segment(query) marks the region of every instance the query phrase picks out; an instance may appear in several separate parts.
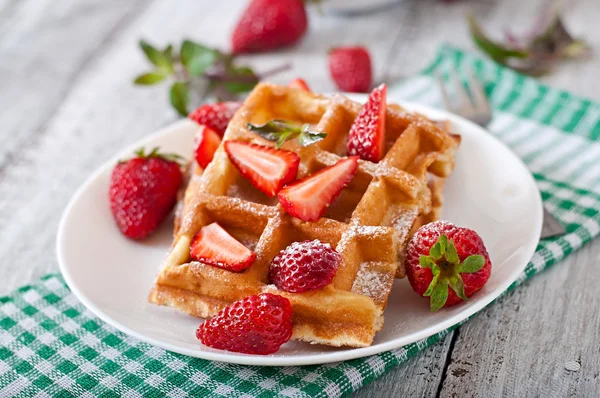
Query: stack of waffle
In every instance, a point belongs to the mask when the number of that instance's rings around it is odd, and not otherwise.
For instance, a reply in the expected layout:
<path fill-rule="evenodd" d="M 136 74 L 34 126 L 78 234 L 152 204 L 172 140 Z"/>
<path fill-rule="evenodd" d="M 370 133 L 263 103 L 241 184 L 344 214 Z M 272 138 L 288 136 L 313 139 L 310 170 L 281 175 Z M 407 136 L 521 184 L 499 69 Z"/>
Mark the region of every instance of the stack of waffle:
<path fill-rule="evenodd" d="M 287 214 L 274 198 L 266 196 L 241 175 L 230 161 L 222 145 L 217 150 L 212 161 L 205 170 L 192 163 L 188 183 L 177 214 L 173 244 L 149 297 L 150 302 L 172 307 L 197 317 L 210 317 L 226 306 L 245 297 L 263 292 L 275 293 L 288 298 L 293 306 L 293 339 L 336 346 L 367 346 L 372 344 L 374 336 L 383 326 L 383 315 L 395 278 L 404 276 L 403 257 L 408 238 L 419 226 L 439 218 L 441 210 L 443 184 L 454 168 L 454 156 L 461 138 L 450 133 L 448 126 L 432 121 L 421 115 L 407 112 L 398 105 L 387 106 L 385 155 L 379 163 L 360 160 L 356 175 L 318 222 L 304 222 Z M 238 140 L 268 146 L 275 145 L 247 129 L 247 123 L 259 124 L 278 119 L 310 124 L 314 130 L 328 133 L 324 140 L 306 147 L 287 141 L 282 148 L 297 153 L 301 160 L 297 176 L 301 178 L 333 164 L 346 155 L 346 143 L 349 130 L 362 105 L 340 95 L 327 97 L 298 89 L 259 83 L 231 121 L 223 140 Z M 290 293 L 279 290 L 269 282 L 268 273 L 271 260 L 292 242 L 315 239 L 328 243 L 340 253 L 342 260 L 332 283 L 323 289 L 302 293 Z M 202 227 L 216 221 L 231 235 L 258 255 L 251 268 L 238 273 L 190 260 L 190 241 Z"/>

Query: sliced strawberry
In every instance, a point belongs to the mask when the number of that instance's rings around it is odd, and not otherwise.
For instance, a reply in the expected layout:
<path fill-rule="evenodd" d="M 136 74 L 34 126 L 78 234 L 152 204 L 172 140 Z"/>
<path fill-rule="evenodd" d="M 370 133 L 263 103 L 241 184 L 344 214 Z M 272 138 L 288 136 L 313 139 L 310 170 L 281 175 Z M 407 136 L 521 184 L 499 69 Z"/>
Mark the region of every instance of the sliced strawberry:
<path fill-rule="evenodd" d="M 301 78 L 298 78 L 290 82 L 288 86 L 291 88 L 295 88 L 302 89 L 302 90 L 310 92 L 311 91 L 306 82 Z"/>
<path fill-rule="evenodd" d="M 347 144 L 347 151 L 348 155 L 358 155 L 361 159 L 373 162 L 377 162 L 381 160 L 384 154 L 385 144 L 385 118 L 387 106 L 386 101 L 387 88 L 384 83 L 372 91 L 366 104 L 362 107 L 349 132 Z"/>
<path fill-rule="evenodd" d="M 213 158 L 215 152 L 220 144 L 221 140 L 218 134 L 213 130 L 207 126 L 201 125 L 196 135 L 196 140 L 195 157 L 197 162 L 202 168 L 206 168 Z"/>
<path fill-rule="evenodd" d="M 325 168 L 309 176 L 295 182 L 287 186 L 280 191 L 278 195 L 279 201 L 287 213 L 304 221 L 316 221 L 324 215 L 327 209 L 342 190 L 352 179 L 356 173 L 358 165 L 358 156 L 351 157 L 342 159 L 335 164 Z"/>
<path fill-rule="evenodd" d="M 275 196 L 281 189 L 286 184 L 292 181 L 296 178 L 300 160 L 299 156 L 295 153 L 290 151 L 277 149 L 270 147 L 239 141 L 225 141 L 224 147 L 231 161 L 237 168 L 244 177 L 249 179 L 254 186 L 269 196 Z"/>
<path fill-rule="evenodd" d="M 256 258 L 256 254 L 235 239 L 217 223 L 213 223 L 205 226 L 196 234 L 192 240 L 190 251 L 190 256 L 195 260 L 224 269 L 237 272 L 242 271 L 249 267 Z"/>

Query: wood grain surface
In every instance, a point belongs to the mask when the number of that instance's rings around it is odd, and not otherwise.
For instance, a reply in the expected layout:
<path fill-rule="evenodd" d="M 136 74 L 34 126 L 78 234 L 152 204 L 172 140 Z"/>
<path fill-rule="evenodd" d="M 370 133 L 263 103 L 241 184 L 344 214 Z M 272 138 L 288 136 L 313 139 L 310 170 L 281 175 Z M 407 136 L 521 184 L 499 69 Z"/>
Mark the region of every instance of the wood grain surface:
<path fill-rule="evenodd" d="M 177 119 L 167 103 L 166 87 L 138 88 L 131 85 L 132 77 L 148 68 L 136 44 L 142 37 L 161 45 L 187 37 L 227 49 L 230 32 L 246 1 L 143 0 L 0 0 L 0 207 L 0 295 L 58 268 L 54 250 L 58 220 L 70 197 L 91 172 L 122 147 Z M 354 397 L 575 396 L 597 396 L 600 390 L 600 300 L 598 292 L 600 242 L 595 242 L 533 279 L 486 310 L 438 344 L 356 393 Z M 499 34 L 506 24 L 519 31 L 538 13 L 542 0 L 477 0 L 443 4 L 436 0 L 407 0 L 389 11 L 351 19 L 323 16 L 311 10 L 309 32 L 300 45 L 290 49 L 243 58 L 261 71 L 288 61 L 294 68 L 271 80 L 281 83 L 302 75 L 317 92 L 335 90 L 328 74 L 325 54 L 333 45 L 364 44 L 372 50 L 377 79 L 389 82 L 416 72 L 429 62 L 437 47 L 445 42 L 472 50 L 463 16 L 472 7 L 485 25 Z M 563 64 L 555 73 L 542 79 L 546 83 L 600 101 L 600 56 L 587 61 Z M 594 48 L 600 48 L 600 8 L 597 0 L 567 1 L 566 21 L 575 33 L 583 35 Z"/>

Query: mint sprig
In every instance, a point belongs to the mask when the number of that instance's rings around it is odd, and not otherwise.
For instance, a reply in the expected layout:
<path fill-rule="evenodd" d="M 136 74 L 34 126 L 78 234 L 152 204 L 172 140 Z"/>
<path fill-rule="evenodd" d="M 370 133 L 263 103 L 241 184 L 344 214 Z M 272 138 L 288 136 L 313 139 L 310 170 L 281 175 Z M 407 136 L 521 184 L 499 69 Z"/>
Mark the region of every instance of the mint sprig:
<path fill-rule="evenodd" d="M 162 50 L 143 40 L 139 42 L 140 47 L 153 68 L 153 69 L 137 76 L 134 80 L 134 84 L 147 86 L 161 83 L 167 79 L 171 81 L 169 95 L 171 106 L 182 116 L 187 116 L 192 100 L 198 98 L 203 100 L 212 95 L 217 101 L 225 101 L 234 100 L 253 89 L 258 82 L 267 77 L 290 68 L 288 64 L 263 73 L 256 73 L 250 66 L 237 64 L 233 55 L 221 51 L 187 39 L 182 41 L 178 49 L 170 43 Z"/>
<path fill-rule="evenodd" d="M 257 125 L 249 123 L 247 124 L 247 128 L 251 131 L 258 133 L 262 137 L 275 143 L 276 148 L 280 148 L 286 141 L 298 138 L 298 142 L 300 146 L 305 147 L 320 141 L 328 135 L 323 132 L 310 131 L 310 124 L 300 124 L 288 121 L 275 119 L 261 125 Z"/>

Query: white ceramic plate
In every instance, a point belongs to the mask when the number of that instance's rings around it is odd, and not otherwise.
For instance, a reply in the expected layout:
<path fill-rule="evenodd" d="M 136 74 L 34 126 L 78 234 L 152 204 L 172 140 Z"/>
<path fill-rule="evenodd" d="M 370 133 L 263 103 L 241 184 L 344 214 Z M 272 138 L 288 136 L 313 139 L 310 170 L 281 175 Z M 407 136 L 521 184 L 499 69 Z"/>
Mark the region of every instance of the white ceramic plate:
<path fill-rule="evenodd" d="M 491 277 L 483 289 L 465 303 L 433 314 L 429 312 L 428 301 L 412 291 L 406 279 L 396 281 L 385 312 L 385 327 L 376 336 L 372 346 L 364 348 L 336 348 L 289 341 L 277 353 L 266 356 L 254 356 L 211 349 L 200 344 L 194 333 L 201 320 L 171 309 L 148 304 L 146 297 L 171 242 L 172 223 L 168 221 L 149 239 L 142 243 L 130 241 L 121 235 L 114 223 L 109 209 L 108 192 L 110 173 L 117 159 L 127 156 L 140 146 L 159 146 L 165 150 L 190 157 L 195 127 L 192 122 L 180 121 L 127 148 L 93 174 L 77 192 L 64 212 L 58 233 L 57 250 L 60 268 L 71 290 L 97 316 L 125 333 L 156 346 L 185 355 L 226 362 L 256 365 L 299 365 L 327 363 L 362 357 L 401 347 L 432 335 L 454 325 L 482 309 L 502 293 L 521 273 L 533 254 L 539 239 L 542 223 L 542 202 L 533 178 L 523 163 L 506 147 L 487 131 L 453 114 L 413 104 L 403 103 L 406 108 L 420 112 L 434 119 L 449 119 L 463 139 L 456 160 L 456 167 L 445 188 L 444 219 L 477 230 L 482 237 L 490 254 L 493 265 Z M 355 100 L 364 101 L 365 96 L 354 96 Z"/>

